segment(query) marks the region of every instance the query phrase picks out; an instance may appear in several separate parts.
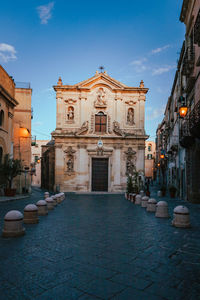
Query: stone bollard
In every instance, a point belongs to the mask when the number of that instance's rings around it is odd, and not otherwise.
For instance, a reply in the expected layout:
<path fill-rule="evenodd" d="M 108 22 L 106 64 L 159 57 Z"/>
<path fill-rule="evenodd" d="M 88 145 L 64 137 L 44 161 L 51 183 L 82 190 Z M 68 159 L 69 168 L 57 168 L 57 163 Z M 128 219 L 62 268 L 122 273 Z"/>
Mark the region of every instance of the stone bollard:
<path fill-rule="evenodd" d="M 141 197 L 144 197 L 145 195 L 145 193 L 142 189 L 140 192 Z"/>
<path fill-rule="evenodd" d="M 155 215 L 156 217 L 165 218 L 169 218 L 168 207 L 168 205 L 166 201 L 159 201 L 156 206 L 156 211 Z"/>
<path fill-rule="evenodd" d="M 44 195 L 44 199 L 49 198 L 49 192 L 45 192 Z"/>
<path fill-rule="evenodd" d="M 190 220 L 189 211 L 187 207 L 181 205 L 176 207 L 175 206 L 173 213 L 173 218 L 172 225 L 176 227 L 186 228 L 190 227 Z"/>
<path fill-rule="evenodd" d="M 50 197 L 48 198 L 46 198 L 47 205 L 48 211 L 51 210 L 55 209 L 54 208 L 54 200 Z"/>
<path fill-rule="evenodd" d="M 131 202 L 134 203 L 135 202 L 135 198 L 136 194 L 134 193 L 133 192 Z"/>
<path fill-rule="evenodd" d="M 38 209 L 36 205 L 34 204 L 29 204 L 25 206 L 24 211 L 24 223 L 27 224 L 35 224 L 39 222 L 38 215 Z"/>
<path fill-rule="evenodd" d="M 125 199 L 127 200 L 128 195 L 129 194 L 125 193 Z"/>
<path fill-rule="evenodd" d="M 149 212 L 155 212 L 156 210 L 156 206 L 157 202 L 156 199 L 152 198 L 150 198 L 147 203 L 147 209 L 145 209 Z"/>
<path fill-rule="evenodd" d="M 53 196 L 49 197 L 53 199 L 54 208 L 56 205 L 57 207 L 57 202 L 56 197 L 54 194 Z"/>
<path fill-rule="evenodd" d="M 158 198 L 159 197 L 162 197 L 162 191 L 159 190 L 157 193 Z"/>
<path fill-rule="evenodd" d="M 7 213 L 4 218 L 4 226 L 2 232 L 2 236 L 5 237 L 16 237 L 21 236 L 25 234 L 25 229 L 23 226 L 23 215 L 20 211 L 14 210 L 12 210 Z"/>
<path fill-rule="evenodd" d="M 147 207 L 147 203 L 149 199 L 149 197 L 147 196 L 143 196 L 145 197 L 142 197 L 141 203 L 141 207 L 147 208 L 145 207 Z"/>
<path fill-rule="evenodd" d="M 63 192 L 60 193 L 62 197 L 62 201 L 64 201 L 65 197 L 65 193 Z"/>
<path fill-rule="evenodd" d="M 141 195 L 137 194 L 135 197 L 135 204 L 137 205 L 141 205 L 141 199 L 142 199 Z"/>
<path fill-rule="evenodd" d="M 58 204 L 62 203 L 61 202 L 59 194 L 57 194 L 55 195 L 55 199 L 57 203 Z"/>
<path fill-rule="evenodd" d="M 48 214 L 47 202 L 44 200 L 40 200 L 36 203 L 38 210 L 38 214 L 39 216 L 43 216 Z"/>

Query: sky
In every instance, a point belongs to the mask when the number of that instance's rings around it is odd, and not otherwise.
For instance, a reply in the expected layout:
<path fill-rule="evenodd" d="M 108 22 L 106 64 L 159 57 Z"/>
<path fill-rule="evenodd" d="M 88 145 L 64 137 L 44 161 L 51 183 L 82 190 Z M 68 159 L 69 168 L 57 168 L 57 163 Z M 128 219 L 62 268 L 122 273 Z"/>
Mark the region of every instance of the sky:
<path fill-rule="evenodd" d="M 56 97 L 52 86 L 56 84 L 60 75 L 64 84 L 74 84 L 93 76 L 100 65 L 103 65 L 110 76 L 129 86 L 139 86 L 140 80 L 144 81 L 145 87 L 149 88 L 145 105 L 145 128 L 150 140 L 154 140 L 158 124 L 162 121 L 165 106 L 170 95 L 180 50 L 184 39 L 185 27 L 179 20 L 182 2 L 177 0 L 156 0 L 152 1 L 124 0 L 78 1 L 57 0 L 53 1 L 33 0 L 1 1 L 0 18 L 0 63 L 16 82 L 30 82 L 33 91 L 32 96 L 33 117 L 32 124 L 32 135 L 36 135 L 36 139 L 51 139 L 51 133 L 56 127 Z"/>

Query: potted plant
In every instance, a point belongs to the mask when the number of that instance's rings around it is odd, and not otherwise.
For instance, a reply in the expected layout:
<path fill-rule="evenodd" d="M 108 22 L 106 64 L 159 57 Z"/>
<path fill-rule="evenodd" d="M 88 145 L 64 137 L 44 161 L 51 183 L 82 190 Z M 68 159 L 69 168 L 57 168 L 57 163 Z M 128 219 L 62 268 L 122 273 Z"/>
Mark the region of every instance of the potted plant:
<path fill-rule="evenodd" d="M 163 198 L 166 194 L 166 191 L 167 189 L 165 185 L 162 185 L 160 189 L 162 193 Z"/>
<path fill-rule="evenodd" d="M 169 190 L 170 196 L 171 198 L 175 198 L 177 188 L 175 186 L 171 185 L 170 187 L 169 185 Z"/>
<path fill-rule="evenodd" d="M 21 161 L 17 159 L 10 158 L 10 155 L 8 154 L 7 153 L 4 157 L 3 161 L 0 163 L 0 167 L 1 181 L 4 182 L 5 186 L 4 192 L 5 196 L 14 196 L 16 192 L 16 189 L 13 189 L 12 186 L 13 180 L 17 175 L 21 173 Z"/>
<path fill-rule="evenodd" d="M 127 195 L 129 199 L 129 194 L 132 193 L 133 193 L 133 188 L 134 190 L 133 183 L 132 176 L 129 175 L 127 178 Z"/>

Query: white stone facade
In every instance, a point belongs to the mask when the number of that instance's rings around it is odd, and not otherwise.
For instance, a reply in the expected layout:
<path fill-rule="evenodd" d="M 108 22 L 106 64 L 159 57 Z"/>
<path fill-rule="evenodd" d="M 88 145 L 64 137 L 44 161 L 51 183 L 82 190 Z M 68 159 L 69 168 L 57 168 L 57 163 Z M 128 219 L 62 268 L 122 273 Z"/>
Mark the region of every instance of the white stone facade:
<path fill-rule="evenodd" d="M 95 76 L 89 79 L 74 85 L 64 85 L 60 77 L 57 84 L 54 88 L 56 92 L 57 108 L 56 128 L 52 135 L 55 140 L 55 188 L 59 186 L 61 191 L 80 191 L 84 192 L 99 191 L 119 192 L 126 190 L 127 172 L 131 165 L 135 165 L 137 170 L 144 174 L 144 162 L 145 140 L 149 137 L 145 135 L 144 124 L 144 114 L 147 89 L 142 80 L 139 87 L 129 87 L 119 82 L 108 76 L 106 72 L 102 73 L 96 72 Z"/>

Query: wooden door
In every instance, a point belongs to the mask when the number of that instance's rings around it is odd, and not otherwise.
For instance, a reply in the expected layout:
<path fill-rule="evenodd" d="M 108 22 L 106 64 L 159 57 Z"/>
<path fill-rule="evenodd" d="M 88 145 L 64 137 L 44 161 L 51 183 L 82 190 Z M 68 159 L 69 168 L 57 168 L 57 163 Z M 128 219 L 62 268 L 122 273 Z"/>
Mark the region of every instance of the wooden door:
<path fill-rule="evenodd" d="M 108 191 L 108 158 L 92 158 L 92 191 Z"/>

